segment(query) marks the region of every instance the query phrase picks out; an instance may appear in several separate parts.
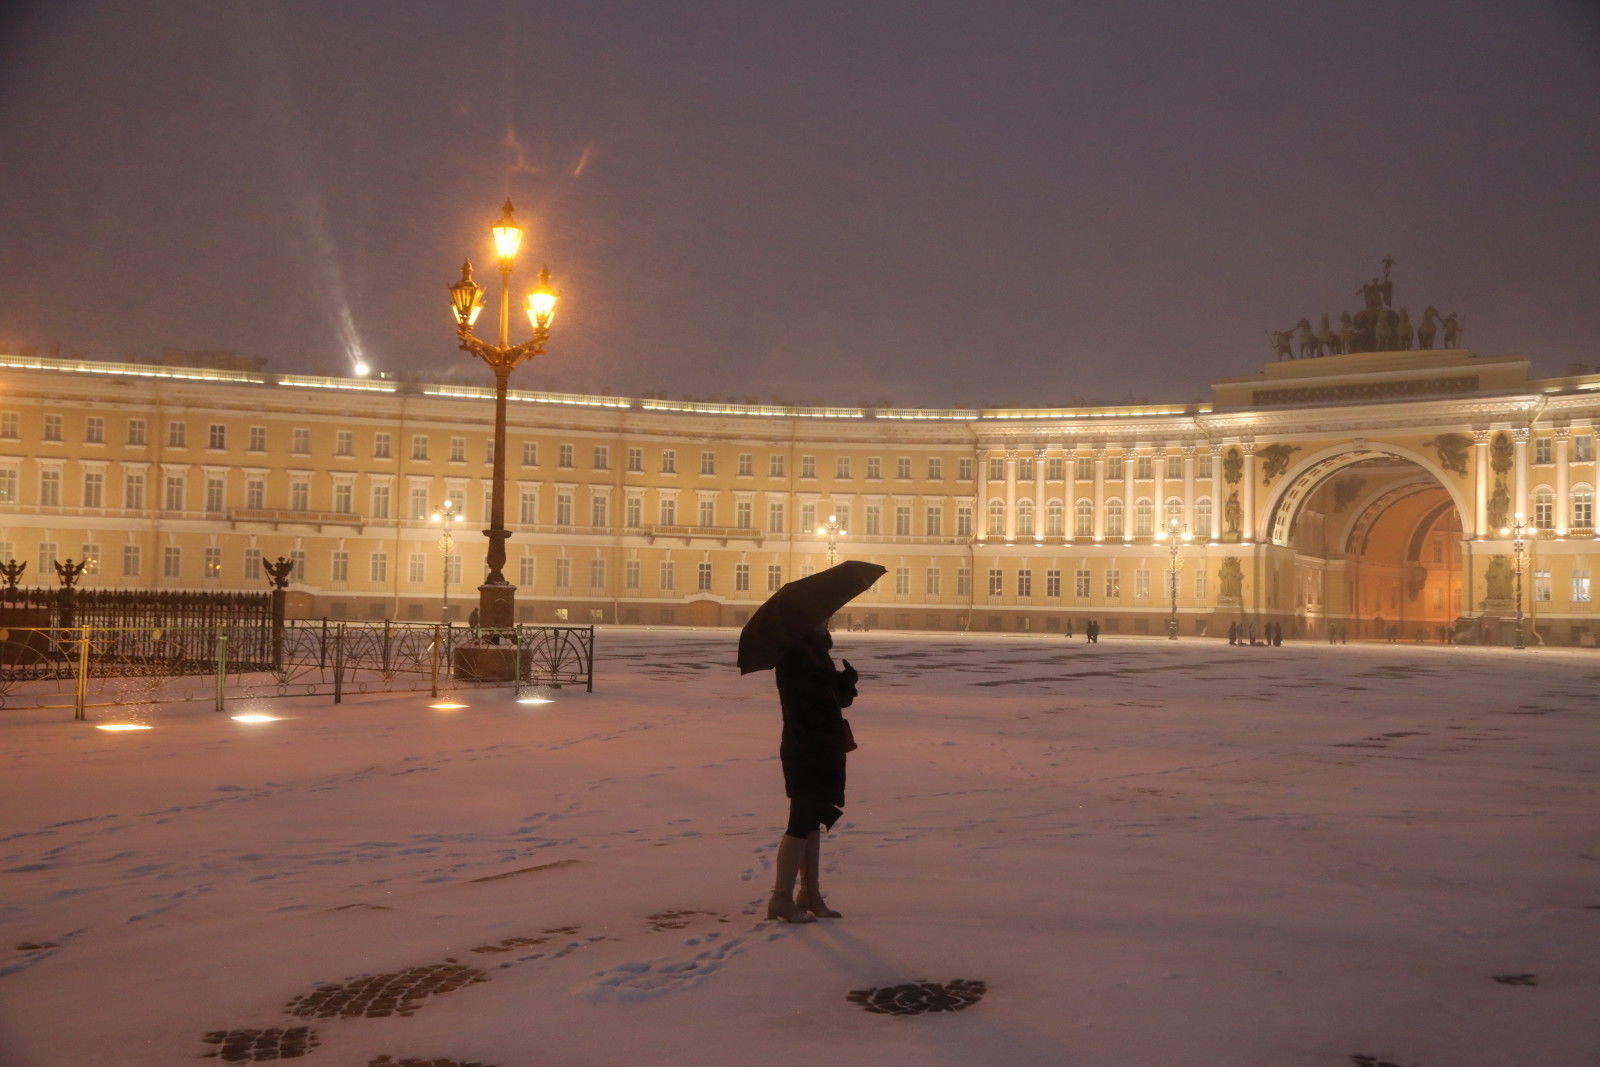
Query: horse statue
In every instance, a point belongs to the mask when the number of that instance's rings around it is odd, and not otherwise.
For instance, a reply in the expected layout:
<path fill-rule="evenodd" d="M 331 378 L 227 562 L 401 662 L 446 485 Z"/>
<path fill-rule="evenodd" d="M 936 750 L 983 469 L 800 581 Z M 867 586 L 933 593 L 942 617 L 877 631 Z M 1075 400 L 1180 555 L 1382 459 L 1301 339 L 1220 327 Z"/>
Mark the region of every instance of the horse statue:
<path fill-rule="evenodd" d="M 1298 332 L 1297 337 L 1299 345 L 1300 358 L 1313 358 L 1322 356 L 1322 348 L 1321 341 L 1311 327 L 1309 321 L 1303 317 L 1296 324 Z"/>
<path fill-rule="evenodd" d="M 1446 349 L 1453 349 L 1459 346 L 1461 330 L 1461 324 L 1456 312 L 1452 311 L 1442 319 L 1443 335 L 1443 344 Z"/>
<path fill-rule="evenodd" d="M 1293 359 L 1292 351 L 1292 331 L 1271 330 L 1273 338 L 1275 355 L 1278 360 Z"/>
<path fill-rule="evenodd" d="M 1341 312 L 1340 317 L 1340 328 L 1339 332 L 1340 346 L 1344 354 L 1350 354 L 1357 351 L 1357 334 L 1351 316 L 1348 312 Z"/>
<path fill-rule="evenodd" d="M 1424 311 L 1422 320 L 1416 331 L 1418 349 L 1431 350 L 1438 330 L 1438 310 L 1430 304 Z"/>
<path fill-rule="evenodd" d="M 1399 312 L 1399 318 L 1396 334 L 1397 348 L 1401 350 L 1408 350 L 1412 347 L 1414 336 L 1414 331 L 1407 308 L 1402 307 Z"/>
<path fill-rule="evenodd" d="M 1338 355 L 1342 353 L 1342 344 L 1340 336 L 1331 330 L 1328 314 L 1324 313 L 1321 318 L 1318 336 L 1322 346 L 1328 355 Z"/>

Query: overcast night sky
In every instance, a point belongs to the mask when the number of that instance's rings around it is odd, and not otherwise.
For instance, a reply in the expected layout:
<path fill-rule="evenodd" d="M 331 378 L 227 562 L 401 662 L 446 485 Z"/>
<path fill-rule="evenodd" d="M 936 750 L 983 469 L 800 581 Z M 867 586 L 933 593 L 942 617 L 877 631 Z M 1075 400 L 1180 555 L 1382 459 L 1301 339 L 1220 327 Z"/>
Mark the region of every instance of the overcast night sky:
<path fill-rule="evenodd" d="M 1594 5 L 1575 3 L 1106 3 L 428 2 L 12 3 L 0 26 L 0 351 L 116 358 L 173 348 L 228 349 L 267 357 L 270 369 L 346 373 L 357 348 L 377 370 L 490 377 L 454 346 L 445 290 L 468 255 L 490 276 L 486 228 L 509 193 L 528 227 L 533 266 L 547 260 L 564 297 L 548 354 L 513 377 L 516 387 L 848 403 L 1000 404 L 1203 398 L 1213 378 L 1250 373 L 1272 355 L 1266 329 L 1361 306 L 1357 288 L 1392 253 L 1397 304 L 1460 312 L 1469 348 L 1529 356 L 1538 375 L 1600 360 L 1600 25 Z"/>

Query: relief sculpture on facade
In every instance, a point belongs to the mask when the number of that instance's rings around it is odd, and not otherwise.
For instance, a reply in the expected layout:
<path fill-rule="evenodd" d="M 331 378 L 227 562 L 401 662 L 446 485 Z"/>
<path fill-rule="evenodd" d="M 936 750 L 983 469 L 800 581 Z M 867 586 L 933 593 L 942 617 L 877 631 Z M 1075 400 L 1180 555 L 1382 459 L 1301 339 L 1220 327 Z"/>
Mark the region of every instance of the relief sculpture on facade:
<path fill-rule="evenodd" d="M 1485 608 L 1500 602 L 1497 606 L 1509 606 L 1513 599 L 1513 570 L 1507 555 L 1495 555 L 1491 560 L 1485 572 L 1486 590 Z"/>
<path fill-rule="evenodd" d="M 1263 485 L 1270 485 L 1275 478 L 1286 471 L 1292 454 L 1300 450 L 1298 446 L 1283 444 L 1273 444 L 1257 451 L 1263 462 L 1262 475 Z"/>
<path fill-rule="evenodd" d="M 1490 447 L 1490 465 L 1494 475 L 1494 486 L 1487 504 L 1487 511 L 1490 527 L 1497 528 L 1508 526 L 1510 519 L 1510 490 L 1508 484 L 1508 477 L 1514 463 L 1514 449 L 1509 435 L 1503 431 L 1495 435 Z"/>
<path fill-rule="evenodd" d="M 1237 604 L 1242 602 L 1242 587 L 1243 577 L 1241 567 L 1237 557 L 1228 557 L 1222 563 L 1219 570 L 1219 604 Z"/>
<path fill-rule="evenodd" d="M 1462 476 L 1467 475 L 1467 453 L 1473 441 L 1468 436 L 1458 433 L 1449 433 L 1435 436 L 1424 443 L 1435 449 L 1439 464 L 1443 469 Z"/>

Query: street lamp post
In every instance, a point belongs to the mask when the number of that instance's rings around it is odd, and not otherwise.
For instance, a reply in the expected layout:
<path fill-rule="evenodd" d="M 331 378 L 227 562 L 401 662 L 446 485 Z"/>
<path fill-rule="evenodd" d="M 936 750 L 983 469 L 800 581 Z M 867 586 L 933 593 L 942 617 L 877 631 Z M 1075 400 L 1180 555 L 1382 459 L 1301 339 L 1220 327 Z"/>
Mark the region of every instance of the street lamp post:
<path fill-rule="evenodd" d="M 1180 549 L 1192 540 L 1193 536 L 1179 520 L 1175 517 L 1169 519 L 1167 529 L 1160 531 L 1156 534 L 1156 541 L 1168 541 L 1169 557 L 1169 577 L 1170 613 L 1167 627 L 1169 639 L 1178 640 L 1179 628 L 1177 608 L 1179 557 Z"/>
<path fill-rule="evenodd" d="M 438 543 L 443 559 L 442 620 L 447 625 L 450 621 L 449 601 L 450 567 L 454 544 L 453 528 L 464 520 L 464 516 L 456 510 L 454 500 L 447 498 L 441 505 L 439 510 L 432 514 L 431 521 L 441 527 L 441 535 Z"/>
<path fill-rule="evenodd" d="M 1530 528 L 1521 512 L 1515 512 L 1511 526 L 1501 528 L 1501 536 L 1513 536 L 1516 613 L 1516 624 L 1514 648 L 1525 649 L 1523 626 L 1523 575 L 1525 560 L 1526 543 L 1525 539 L 1526 531 Z"/>
<path fill-rule="evenodd" d="M 548 268 L 541 268 L 536 288 L 527 295 L 526 308 L 532 327 L 532 339 L 517 345 L 510 344 L 510 280 L 524 231 L 513 220 L 513 206 L 508 198 L 503 207 L 503 216 L 491 229 L 501 277 L 498 344 L 490 344 L 474 336 L 473 327 L 484 304 L 484 289 L 473 281 L 471 261 L 464 261 L 461 278 L 450 289 L 459 347 L 485 362 L 495 374 L 496 398 L 491 496 L 485 580 L 479 588 L 480 627 L 492 631 L 510 629 L 515 623 L 515 589 L 502 574 L 506 558 L 505 543 L 511 533 L 505 528 L 504 499 L 508 376 L 516 366 L 543 353 L 547 341 L 557 299 L 550 285 Z"/>
<path fill-rule="evenodd" d="M 828 557 L 828 563 L 831 568 L 837 561 L 837 538 L 848 533 L 836 515 L 830 514 L 824 523 L 819 526 L 816 531 L 818 535 L 827 537 Z"/>

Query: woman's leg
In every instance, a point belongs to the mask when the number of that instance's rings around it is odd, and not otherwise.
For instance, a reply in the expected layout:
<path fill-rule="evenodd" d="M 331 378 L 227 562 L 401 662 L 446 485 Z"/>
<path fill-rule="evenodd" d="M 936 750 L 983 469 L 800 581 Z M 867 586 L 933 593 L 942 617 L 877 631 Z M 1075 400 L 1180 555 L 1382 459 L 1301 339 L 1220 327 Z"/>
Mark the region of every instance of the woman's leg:
<path fill-rule="evenodd" d="M 806 923 L 814 921 L 813 915 L 798 908 L 794 898 L 794 885 L 806 857 L 808 833 L 816 831 L 815 806 L 802 798 L 791 799 L 788 825 L 779 842 L 775 864 L 776 870 L 776 882 L 768 905 L 767 918 L 794 923 Z"/>
<path fill-rule="evenodd" d="M 805 846 L 802 889 L 797 899 L 797 907 L 819 918 L 840 918 L 843 914 L 828 907 L 822 896 L 819 885 L 820 871 L 820 829 L 812 829 L 805 839 Z"/>

